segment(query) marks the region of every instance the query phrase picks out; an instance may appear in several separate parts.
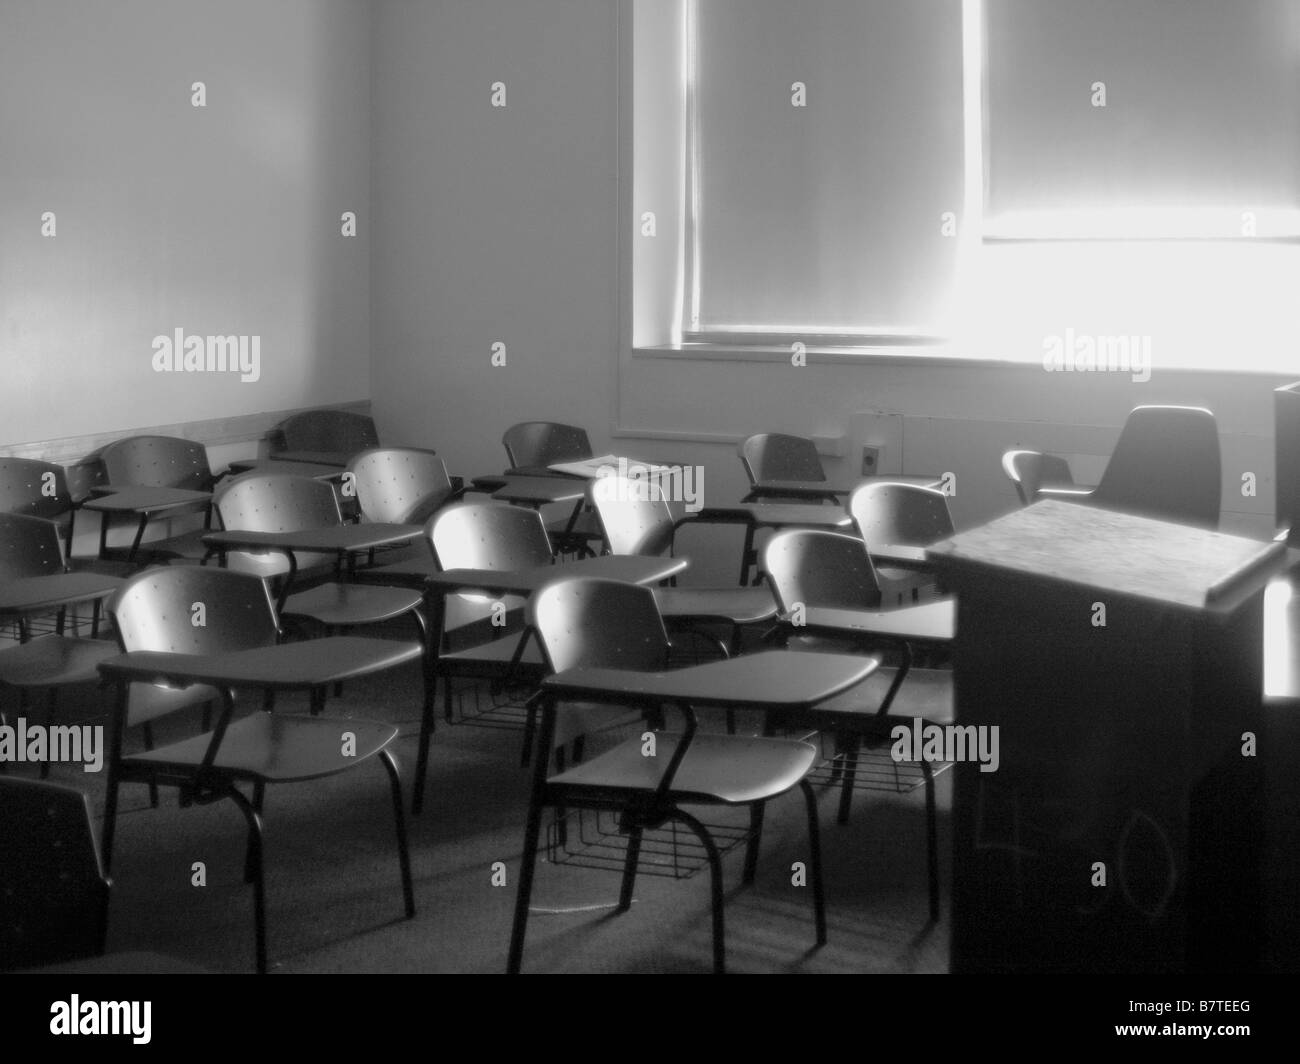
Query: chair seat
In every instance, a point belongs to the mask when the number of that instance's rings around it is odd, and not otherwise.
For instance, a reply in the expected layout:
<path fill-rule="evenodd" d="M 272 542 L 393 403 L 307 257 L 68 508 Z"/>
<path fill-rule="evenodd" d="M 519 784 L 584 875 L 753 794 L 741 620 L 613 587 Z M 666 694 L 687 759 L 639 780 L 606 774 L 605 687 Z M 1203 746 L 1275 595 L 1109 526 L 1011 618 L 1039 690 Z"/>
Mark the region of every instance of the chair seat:
<path fill-rule="evenodd" d="M 83 683 L 96 683 L 99 679 L 98 664 L 121 653 L 112 641 L 48 635 L 26 643 L 0 650 L 0 683 L 16 687 L 41 688 Z"/>
<path fill-rule="evenodd" d="M 754 624 L 775 618 L 779 610 L 769 587 L 763 585 L 758 587 L 736 588 L 693 588 L 661 587 L 653 589 L 656 601 L 664 621 L 713 619 L 740 625 Z"/>
<path fill-rule="evenodd" d="M 155 684 L 133 683 L 129 689 L 128 718 L 127 723 L 129 727 L 139 726 L 182 709 L 216 701 L 221 697 L 215 688 L 205 685 L 196 685 L 186 688 L 173 688 Z"/>
<path fill-rule="evenodd" d="M 676 774 L 670 792 L 674 801 L 732 804 L 746 804 L 774 798 L 798 784 L 817 758 L 816 747 L 801 741 L 696 733 Z M 634 792 L 651 792 L 656 788 L 682 736 L 659 731 L 656 735 L 656 757 L 644 757 L 641 737 L 631 738 L 610 750 L 549 779 L 547 785 L 571 790 L 591 790 L 621 796 Z"/>
<path fill-rule="evenodd" d="M 412 589 L 364 584 L 327 583 L 288 596 L 283 610 L 285 614 L 309 617 L 327 626 L 340 627 L 378 623 L 396 618 L 412 611 L 422 603 L 421 592 Z"/>
<path fill-rule="evenodd" d="M 322 718 L 257 712 L 230 723 L 212 766 L 215 770 L 237 779 L 269 783 L 282 783 L 316 778 L 343 772 L 384 749 L 399 734 L 396 726 L 364 720 Z M 152 770 L 193 771 L 199 769 L 210 743 L 211 732 L 121 759 L 124 765 L 146 766 Z M 354 736 L 354 746 L 349 754 L 344 753 L 345 735 Z"/>

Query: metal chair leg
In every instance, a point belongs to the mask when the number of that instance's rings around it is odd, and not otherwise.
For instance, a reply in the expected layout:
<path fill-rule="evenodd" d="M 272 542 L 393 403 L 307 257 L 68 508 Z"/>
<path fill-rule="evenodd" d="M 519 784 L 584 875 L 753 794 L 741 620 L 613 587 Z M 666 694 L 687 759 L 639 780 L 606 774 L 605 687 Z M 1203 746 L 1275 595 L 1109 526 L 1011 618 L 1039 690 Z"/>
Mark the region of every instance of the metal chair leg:
<path fill-rule="evenodd" d="M 750 814 L 751 820 L 750 827 L 751 835 L 746 848 L 746 854 L 742 882 L 746 885 L 752 885 L 755 879 L 765 811 L 765 803 L 760 802 L 750 806 Z"/>
<path fill-rule="evenodd" d="M 244 882 L 249 883 L 254 883 L 256 875 L 256 855 L 254 854 L 250 837 L 249 845 L 246 849 L 246 855 L 244 873 Z M 265 784 L 260 781 L 256 781 L 253 786 L 253 797 L 251 803 L 252 807 L 259 817 L 263 814 L 265 791 Z"/>
<path fill-rule="evenodd" d="M 925 780 L 928 870 L 929 884 L 930 918 L 932 922 L 938 922 L 940 915 L 936 802 L 934 776 L 929 762 L 922 759 L 921 764 Z"/>
<path fill-rule="evenodd" d="M 49 734 L 54 722 L 58 703 L 58 689 L 51 687 L 47 696 L 47 709 L 45 723 L 47 736 Z M 40 779 L 44 780 L 48 778 L 50 771 L 50 761 L 48 757 L 41 761 L 39 771 Z"/>
<path fill-rule="evenodd" d="M 857 756 L 860 750 L 860 739 L 856 736 L 846 737 L 845 760 L 837 820 L 840 825 L 848 824 L 856 771 Z"/>
<path fill-rule="evenodd" d="M 528 914 L 542 819 L 542 804 L 534 798 L 530 802 L 526 828 L 508 958 L 507 974 L 520 974 Z"/>
<path fill-rule="evenodd" d="M 146 722 L 142 727 L 142 736 L 146 751 L 151 751 L 154 746 L 154 740 L 151 722 Z M 148 790 L 151 808 L 159 808 L 159 790 L 156 781 L 151 780 L 148 785 Z"/>
<path fill-rule="evenodd" d="M 101 836 L 101 850 L 105 876 L 110 874 L 111 868 L 118 796 L 122 735 L 126 718 L 127 694 L 126 684 L 118 683 L 116 692 L 115 712 L 107 738 L 109 747 L 106 753 L 107 768 L 105 808 Z"/>
<path fill-rule="evenodd" d="M 422 812 L 426 780 L 430 742 L 434 727 L 433 722 L 434 714 L 432 704 L 426 700 L 422 715 L 416 766 L 412 810 L 413 815 L 418 815 Z"/>
<path fill-rule="evenodd" d="M 538 719 L 540 712 L 540 702 L 535 695 L 526 702 L 526 712 L 522 738 L 521 767 L 527 768 L 530 764 L 538 726 Z"/>
<path fill-rule="evenodd" d="M 422 666 L 423 692 L 423 708 L 424 718 L 428 720 L 431 734 L 435 725 L 435 716 L 433 709 L 436 698 L 436 675 L 433 668 L 435 657 L 434 634 L 422 609 L 417 607 L 412 612 L 419 631 L 419 636 L 423 651 L 421 662 Z"/>
<path fill-rule="evenodd" d="M 115 823 L 119 784 L 114 766 L 110 763 L 106 789 L 105 807 L 101 835 L 101 853 L 106 877 L 110 873 L 115 831 Z"/>
<path fill-rule="evenodd" d="M 725 974 L 725 938 L 723 881 L 720 855 L 715 842 L 702 823 L 694 817 L 680 809 L 675 809 L 672 815 L 683 822 L 700 840 L 706 851 L 711 871 L 711 884 L 714 974 Z"/>
<path fill-rule="evenodd" d="M 567 846 L 567 809 L 562 806 L 555 806 L 555 817 L 556 839 L 558 846 L 562 849 Z M 566 752 L 563 746 L 555 748 L 554 757 L 557 774 L 562 773 L 566 770 Z"/>
<path fill-rule="evenodd" d="M 255 948 L 257 974 L 266 974 L 267 968 L 264 880 L 264 861 L 262 827 L 261 818 L 248 800 L 232 784 L 226 792 L 245 817 L 249 829 L 248 848 L 248 870 L 252 871 L 252 883 L 254 891 Z"/>
<path fill-rule="evenodd" d="M 643 832 L 642 827 L 638 825 L 632 827 L 630 831 L 621 883 L 619 902 L 616 911 L 625 912 L 630 908 L 638 864 Z"/>
<path fill-rule="evenodd" d="M 824 888 L 820 839 L 820 825 L 815 792 L 806 778 L 799 782 L 804 795 L 808 818 L 810 859 L 813 882 L 813 892 L 816 940 L 818 946 L 824 945 L 827 940 Z"/>
<path fill-rule="evenodd" d="M 391 752 L 387 749 L 380 751 L 379 757 L 389 776 L 392 793 L 403 891 L 406 917 L 411 918 L 415 915 L 415 906 L 408 841 L 399 771 Z"/>

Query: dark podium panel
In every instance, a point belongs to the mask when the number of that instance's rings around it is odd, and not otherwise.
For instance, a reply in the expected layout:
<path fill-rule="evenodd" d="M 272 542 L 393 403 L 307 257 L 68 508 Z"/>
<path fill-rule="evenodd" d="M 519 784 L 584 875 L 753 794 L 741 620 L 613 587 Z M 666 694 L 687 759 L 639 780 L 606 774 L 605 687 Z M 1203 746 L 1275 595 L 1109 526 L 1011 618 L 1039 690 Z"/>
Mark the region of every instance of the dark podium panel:
<path fill-rule="evenodd" d="M 959 598 L 954 658 L 957 722 L 999 728 L 1000 766 L 984 774 L 976 763 L 958 764 L 954 775 L 953 972 L 1154 972 L 1254 970 L 1261 947 L 1262 778 L 1256 758 L 1242 757 L 1243 732 L 1260 733 L 1263 587 L 1284 560 L 1285 547 L 1066 502 L 1044 501 L 937 545 L 930 552 L 945 586 Z M 1105 886 L 1095 885 L 1097 863 L 1104 865 Z"/>

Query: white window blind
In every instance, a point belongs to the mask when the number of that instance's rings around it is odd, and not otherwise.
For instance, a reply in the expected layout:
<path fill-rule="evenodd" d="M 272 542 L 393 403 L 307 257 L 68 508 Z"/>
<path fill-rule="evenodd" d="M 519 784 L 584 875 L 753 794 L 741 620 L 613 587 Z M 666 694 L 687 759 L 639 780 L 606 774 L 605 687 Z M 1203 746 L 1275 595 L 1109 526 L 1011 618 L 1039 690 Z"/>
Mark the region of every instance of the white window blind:
<path fill-rule="evenodd" d="M 987 64 L 986 231 L 989 236 L 1208 237 L 1294 235 L 1300 187 L 1300 2 L 1283 0 L 986 0 Z M 1242 231 L 1244 211 L 1255 215 L 1257 232 Z"/>
<path fill-rule="evenodd" d="M 884 336 L 932 331 L 942 317 L 951 291 L 958 239 L 943 232 L 945 211 L 962 225 L 963 171 L 961 3 L 951 0 L 694 0 L 688 16 L 692 84 L 688 99 L 686 339 L 715 339 L 727 333 L 783 336 Z M 805 106 L 796 106 L 797 82 L 803 85 Z"/>

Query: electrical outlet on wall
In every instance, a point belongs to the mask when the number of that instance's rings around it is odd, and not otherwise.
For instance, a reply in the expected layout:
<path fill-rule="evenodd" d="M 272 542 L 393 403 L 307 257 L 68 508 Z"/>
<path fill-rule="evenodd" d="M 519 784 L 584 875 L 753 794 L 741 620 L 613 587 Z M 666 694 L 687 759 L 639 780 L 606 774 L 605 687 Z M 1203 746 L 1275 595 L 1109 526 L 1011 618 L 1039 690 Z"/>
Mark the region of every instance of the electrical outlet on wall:
<path fill-rule="evenodd" d="M 880 469 L 880 465 L 884 450 L 883 446 L 875 445 L 864 445 L 862 451 L 862 476 L 878 475 Z"/>

